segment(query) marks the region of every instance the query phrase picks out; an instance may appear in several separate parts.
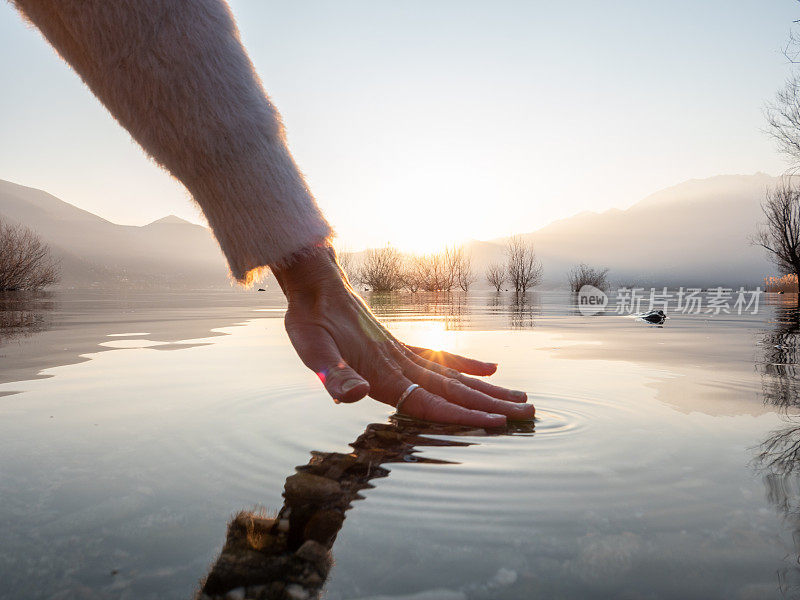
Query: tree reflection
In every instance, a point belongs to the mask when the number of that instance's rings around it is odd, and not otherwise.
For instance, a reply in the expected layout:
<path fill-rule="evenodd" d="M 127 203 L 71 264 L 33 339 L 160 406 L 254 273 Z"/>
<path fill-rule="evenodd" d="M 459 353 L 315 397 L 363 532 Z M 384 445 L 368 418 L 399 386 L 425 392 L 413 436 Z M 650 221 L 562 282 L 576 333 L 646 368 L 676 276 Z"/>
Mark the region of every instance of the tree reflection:
<path fill-rule="evenodd" d="M 470 311 L 467 294 L 459 292 L 419 292 L 414 294 L 406 293 L 384 293 L 372 292 L 367 295 L 367 300 L 371 309 L 380 320 L 387 322 L 421 320 L 434 320 L 443 322 L 446 330 L 453 331 L 468 329 L 470 325 Z"/>
<path fill-rule="evenodd" d="M 763 393 L 765 402 L 784 409 L 800 408 L 800 386 L 798 386 L 798 344 L 800 332 L 800 306 L 798 306 L 798 296 L 792 295 L 776 306 L 775 312 L 774 329 L 763 336 L 761 341 L 762 355 L 760 365 Z"/>
<path fill-rule="evenodd" d="M 429 424 L 398 417 L 389 424 L 371 424 L 352 444 L 351 453 L 313 452 L 310 461 L 285 480 L 284 505 L 275 517 L 252 512 L 241 512 L 230 521 L 224 546 L 197 595 L 199 599 L 245 598 L 263 600 L 318 598 L 332 565 L 331 549 L 353 502 L 364 498 L 358 492 L 373 487 L 370 480 L 387 477 L 391 472 L 382 465 L 400 462 L 413 462 L 431 464 L 453 464 L 446 461 L 418 454 L 418 447 L 471 446 L 472 442 L 428 437 L 432 435 L 460 436 L 487 432 L 458 426 Z M 518 432 L 533 432 L 533 424 L 510 424 L 508 429 L 491 433 L 496 435 Z"/>
<path fill-rule="evenodd" d="M 800 339 L 800 308 L 798 304 L 800 297 L 793 295 L 776 306 L 773 330 L 766 332 L 760 340 L 761 356 L 757 359 L 756 366 L 761 375 L 763 402 L 780 408 L 788 426 L 774 432 L 762 443 L 759 461 L 765 469 L 778 473 L 789 474 L 800 470 L 800 415 L 797 411 L 800 407 L 800 381 L 797 376 L 798 343 Z"/>
<path fill-rule="evenodd" d="M 0 343 L 5 343 L 18 338 L 30 336 L 49 328 L 51 323 L 51 314 L 56 306 L 52 292 L 17 292 L 0 292 Z"/>
<path fill-rule="evenodd" d="M 541 313 L 540 295 L 536 292 L 518 293 L 492 292 L 488 295 L 457 292 L 381 293 L 373 292 L 366 295 L 366 299 L 371 309 L 379 319 L 385 322 L 434 321 L 441 322 L 446 330 L 453 331 L 476 329 L 500 330 L 505 329 L 529 329 L 535 326 L 536 319 Z"/>
<path fill-rule="evenodd" d="M 535 326 L 534 317 L 539 311 L 539 305 L 538 298 L 535 293 L 530 292 L 524 293 L 519 292 L 512 295 L 509 310 L 509 325 L 511 329 L 522 329 L 531 328 Z"/>
<path fill-rule="evenodd" d="M 800 556 L 800 411 L 800 381 L 798 377 L 798 343 L 800 339 L 800 296 L 793 295 L 780 298 L 775 310 L 774 329 L 763 335 L 760 341 L 761 353 L 755 364 L 761 375 L 763 401 L 780 409 L 786 426 L 771 433 L 761 444 L 757 458 L 757 464 L 762 473 L 768 499 L 782 514 L 787 526 L 792 532 L 795 551 L 791 560 L 787 560 L 787 566 L 778 570 L 779 586 L 784 597 L 800 597 L 800 570 L 797 563 Z"/>

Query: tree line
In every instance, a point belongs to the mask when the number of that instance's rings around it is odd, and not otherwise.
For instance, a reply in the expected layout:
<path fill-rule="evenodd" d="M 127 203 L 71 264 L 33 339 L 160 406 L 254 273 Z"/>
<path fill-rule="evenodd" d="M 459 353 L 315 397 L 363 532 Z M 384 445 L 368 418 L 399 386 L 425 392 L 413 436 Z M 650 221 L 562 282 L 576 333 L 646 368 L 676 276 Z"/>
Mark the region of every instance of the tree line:
<path fill-rule="evenodd" d="M 404 290 L 414 293 L 419 291 L 434 292 L 447 292 L 458 288 L 465 292 L 481 278 L 474 268 L 471 255 L 462 247 L 451 246 L 438 253 L 420 254 L 405 254 L 393 247 L 387 246 L 382 248 L 367 250 L 360 264 L 355 265 L 352 254 L 340 252 L 340 262 L 349 279 L 374 291 L 382 292 Z M 513 237 L 507 242 L 504 252 L 505 262 L 491 264 L 484 273 L 486 280 L 499 291 L 507 281 L 515 291 L 523 293 L 539 284 L 543 274 L 542 265 L 535 252 L 533 243 L 521 237 Z"/>
<path fill-rule="evenodd" d="M 339 253 L 340 264 L 351 282 L 361 284 L 374 291 L 382 292 L 404 290 L 414 293 L 420 291 L 451 291 L 456 288 L 466 291 L 479 279 L 473 268 L 471 258 L 462 247 L 447 247 L 441 252 L 418 255 L 402 253 L 391 245 L 381 248 L 367 250 L 360 264 L 356 265 L 350 253 Z"/>

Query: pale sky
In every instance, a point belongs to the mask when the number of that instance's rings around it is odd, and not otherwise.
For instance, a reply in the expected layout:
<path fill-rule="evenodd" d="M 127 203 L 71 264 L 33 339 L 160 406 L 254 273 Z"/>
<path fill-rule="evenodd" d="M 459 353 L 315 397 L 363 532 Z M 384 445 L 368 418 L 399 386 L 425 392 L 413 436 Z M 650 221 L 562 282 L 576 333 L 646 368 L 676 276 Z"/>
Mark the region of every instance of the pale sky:
<path fill-rule="evenodd" d="M 651 193 L 684 180 L 731 173 L 780 172 L 787 166 L 763 131 L 763 106 L 791 72 L 781 51 L 800 8 L 795 0 L 566 1 L 528 2 L 404 1 L 284 2 L 236 0 L 231 3 L 245 43 L 269 94 L 284 116 L 293 153 L 344 246 L 354 249 L 390 242 L 407 249 L 429 249 L 467 238 L 485 239 L 529 231 L 581 211 L 626 207 Z M 199 223 L 202 217 L 181 186 L 151 162 L 35 31 L 28 29 L 8 3 L 0 3 L 0 178 L 39 188 L 117 223 L 144 224 L 171 213 Z"/>

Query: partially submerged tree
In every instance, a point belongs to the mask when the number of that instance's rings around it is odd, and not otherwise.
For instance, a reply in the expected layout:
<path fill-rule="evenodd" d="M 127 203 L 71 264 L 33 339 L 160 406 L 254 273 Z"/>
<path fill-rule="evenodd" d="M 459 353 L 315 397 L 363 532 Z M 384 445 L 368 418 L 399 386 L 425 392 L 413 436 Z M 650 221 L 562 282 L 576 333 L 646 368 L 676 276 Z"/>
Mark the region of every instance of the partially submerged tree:
<path fill-rule="evenodd" d="M 596 269 L 589 266 L 584 263 L 582 263 L 573 267 L 568 273 L 568 281 L 571 292 L 578 293 L 582 287 L 586 285 L 590 285 L 604 291 L 608 288 L 607 276 L 609 268 L 600 269 Z"/>
<path fill-rule="evenodd" d="M 362 265 L 358 270 L 358 281 L 367 286 L 373 291 L 394 291 L 400 289 L 403 284 L 403 259 L 398 250 L 390 246 L 378 249 L 371 249 L 366 252 Z"/>
<path fill-rule="evenodd" d="M 59 279 L 59 271 L 58 266 L 51 254 L 49 247 L 41 240 L 37 234 L 25 226 L 12 224 L 0 219 L 0 291 L 23 290 L 36 290 L 56 283 Z"/>
<path fill-rule="evenodd" d="M 420 287 L 423 291 L 451 291 L 455 284 L 456 278 L 452 255 L 448 249 L 443 252 L 437 253 L 433 253 L 416 257 L 415 263 L 415 267 Z"/>
<path fill-rule="evenodd" d="M 500 292 L 502 287 L 506 280 L 506 270 L 505 266 L 497 263 L 492 263 L 487 268 L 485 272 L 485 276 L 488 282 L 495 288 L 497 292 Z"/>
<path fill-rule="evenodd" d="M 402 289 L 415 293 L 420 290 L 434 292 L 448 292 L 457 286 L 466 291 L 476 278 L 471 266 L 471 259 L 462 248 L 450 247 L 441 252 L 422 255 L 404 255 L 392 247 L 388 246 L 384 248 L 368 250 L 365 255 L 354 279 L 375 291 L 391 291 Z"/>
<path fill-rule="evenodd" d="M 793 182 L 791 176 L 782 178 L 776 186 L 768 191 L 762 205 L 765 221 L 760 227 L 753 240 L 755 244 L 767 250 L 774 264 L 784 275 L 791 274 L 796 275 L 800 274 L 800 191 Z"/>
<path fill-rule="evenodd" d="M 772 261 L 783 275 L 800 275 L 800 194 L 790 173 L 781 178 L 775 187 L 768 190 L 762 204 L 765 220 L 759 227 L 753 239 L 755 244 L 767 250 Z M 791 159 L 795 170 L 800 166 L 800 73 L 795 72 L 792 77 L 778 93 L 773 101 L 767 105 L 765 112 L 768 125 L 767 131 L 776 141 L 779 149 Z M 800 40 L 792 33 L 784 52 L 791 63 L 796 65 L 800 56 Z"/>
<path fill-rule="evenodd" d="M 412 293 L 417 293 L 422 287 L 422 274 L 420 268 L 420 257 L 412 254 L 408 254 L 403 257 L 401 272 L 402 288 L 407 290 Z"/>
<path fill-rule="evenodd" d="M 455 278 L 458 285 L 464 292 L 468 291 L 472 284 L 476 282 L 478 278 L 472 267 L 472 258 L 465 250 L 463 246 L 453 249 L 453 263 L 455 271 Z"/>
<path fill-rule="evenodd" d="M 408 255 L 404 257 L 403 276 L 403 287 L 413 293 L 420 290 L 434 292 L 448 292 L 457 286 L 466 291 L 476 279 L 471 264 L 471 259 L 461 247 L 449 247 L 440 252 L 421 255 Z"/>
<path fill-rule="evenodd" d="M 525 293 L 528 289 L 538 285 L 541 281 L 543 273 L 543 268 L 535 253 L 533 243 L 519 236 L 515 236 L 509 239 L 506 248 L 506 255 L 507 263 L 506 272 L 509 280 L 516 292 Z"/>

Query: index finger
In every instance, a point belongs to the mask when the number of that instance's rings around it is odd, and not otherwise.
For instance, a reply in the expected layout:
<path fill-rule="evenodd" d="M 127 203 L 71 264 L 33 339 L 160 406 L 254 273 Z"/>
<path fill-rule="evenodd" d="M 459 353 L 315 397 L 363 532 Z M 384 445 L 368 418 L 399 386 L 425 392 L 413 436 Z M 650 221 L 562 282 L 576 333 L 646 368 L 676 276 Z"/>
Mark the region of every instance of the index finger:
<path fill-rule="evenodd" d="M 460 372 L 472 375 L 485 376 L 491 375 L 497 371 L 497 364 L 480 361 L 443 351 L 438 351 L 407 345 L 407 348 L 417 355 L 429 361 L 451 368 L 455 369 Z"/>

